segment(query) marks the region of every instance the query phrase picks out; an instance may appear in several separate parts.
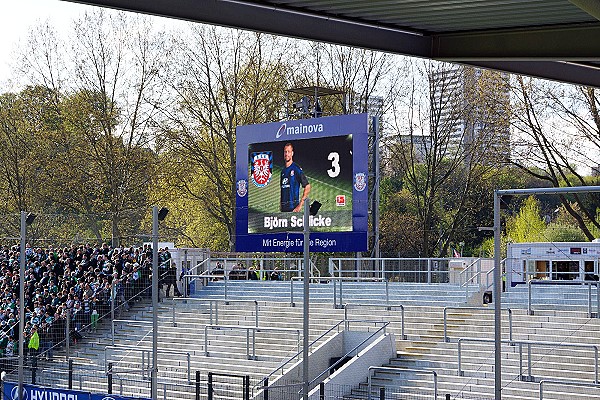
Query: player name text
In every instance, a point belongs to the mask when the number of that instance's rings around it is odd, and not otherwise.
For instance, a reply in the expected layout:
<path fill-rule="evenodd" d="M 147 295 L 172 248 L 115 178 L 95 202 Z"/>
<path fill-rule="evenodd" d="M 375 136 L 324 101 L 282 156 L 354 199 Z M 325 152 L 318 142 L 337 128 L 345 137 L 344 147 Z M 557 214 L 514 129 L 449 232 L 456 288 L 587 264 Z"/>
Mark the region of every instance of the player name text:
<path fill-rule="evenodd" d="M 264 218 L 264 228 L 272 229 L 281 228 L 288 228 L 303 227 L 304 222 L 303 220 L 303 216 L 292 216 L 288 219 L 289 218 L 282 218 L 275 216 L 268 216 Z M 332 226 L 332 222 L 331 217 L 324 217 L 321 215 L 314 216 L 309 216 L 309 227 L 328 227 Z"/>

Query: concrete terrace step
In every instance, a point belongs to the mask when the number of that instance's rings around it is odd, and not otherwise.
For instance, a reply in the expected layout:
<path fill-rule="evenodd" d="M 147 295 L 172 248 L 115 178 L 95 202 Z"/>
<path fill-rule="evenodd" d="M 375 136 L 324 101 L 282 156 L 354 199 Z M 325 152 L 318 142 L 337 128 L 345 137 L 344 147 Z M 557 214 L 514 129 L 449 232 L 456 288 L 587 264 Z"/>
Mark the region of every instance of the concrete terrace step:
<path fill-rule="evenodd" d="M 493 338 L 493 305 L 485 310 L 448 310 L 448 334 L 452 342 L 443 342 L 443 324 L 444 306 L 463 305 L 466 290 L 446 285 L 433 285 L 389 283 L 389 301 L 396 306 L 386 310 L 385 289 L 382 283 L 359 283 L 343 282 L 343 302 L 349 304 L 346 310 L 333 307 L 333 283 L 311 284 L 310 323 L 310 339 L 315 338 L 347 317 L 352 320 L 386 321 L 391 324 L 385 330 L 395 334 L 399 357 L 390 361 L 390 366 L 414 369 L 434 369 L 438 372 L 440 394 L 480 396 L 485 399 L 493 398 L 494 378 L 493 343 L 463 343 L 461 365 L 465 376 L 458 376 L 457 338 Z M 228 300 L 241 299 L 246 302 L 223 302 L 224 282 L 218 281 L 198 290 L 192 300 L 166 299 L 159 304 L 159 348 L 170 351 L 159 356 L 159 379 L 172 386 L 167 389 L 167 400 L 194 398 L 194 392 L 187 386 L 187 361 L 184 353 L 189 352 L 192 375 L 199 369 L 204 389 L 208 372 L 248 374 L 256 383 L 298 350 L 297 338 L 289 332 L 257 332 L 256 350 L 257 360 L 248 359 L 246 353 L 246 331 L 242 329 L 208 330 L 209 356 L 204 355 L 204 326 L 218 321 L 219 325 L 249 327 L 256 323 L 256 304 L 258 308 L 258 326 L 301 330 L 303 321 L 302 298 L 302 282 L 293 283 L 295 307 L 290 306 L 290 282 L 230 281 L 227 288 Z M 600 320 L 587 318 L 586 310 L 580 308 L 573 312 L 562 312 L 557 307 L 537 311 L 531 316 L 523 309 L 513 309 L 513 337 L 517 340 L 536 340 L 595 344 L 600 336 Z M 556 348 L 532 349 L 532 373 L 537 378 L 546 376 L 592 381 L 594 373 L 594 350 Z M 502 366 L 504 389 L 503 400 L 533 400 L 539 398 L 539 384 L 516 380 L 520 364 L 517 346 L 503 345 Z M 135 324 L 126 322 L 117 324 L 115 342 L 133 348 L 151 348 L 150 324 L 141 324 L 152 320 L 151 306 L 140 307 L 129 318 L 138 320 Z M 387 374 L 378 374 L 373 383 L 386 385 L 395 391 L 422 394 L 397 398 L 431 398 L 431 376 L 420 374 L 407 375 L 399 382 Z M 71 356 L 77 362 L 104 369 L 104 348 L 113 341 L 105 330 L 103 335 L 88 335 L 83 344 L 71 349 Z M 114 356 L 119 359 L 117 370 L 142 370 L 141 354 L 119 350 Z M 146 381 L 124 383 L 126 393 L 149 391 Z M 365 399 L 365 383 L 355 382 L 356 390 L 348 398 Z M 502 311 L 502 337 L 508 340 L 508 313 Z M 569 388 L 569 396 L 577 400 L 586 398 L 583 390 Z M 405 331 L 409 340 L 400 340 L 402 311 L 398 304 L 403 304 Z M 377 324 L 351 322 L 351 328 L 368 330 Z M 560 387 L 548 391 L 549 399 L 559 399 Z M 231 393 L 222 394 L 233 399 L 242 389 L 236 385 Z M 65 382 L 66 377 L 57 373 L 57 381 Z M 213 303 L 212 320 L 209 299 L 218 300 Z M 89 382 L 89 387 L 106 384 Z M 173 302 L 175 306 L 175 327 L 173 323 Z M 527 369 L 525 348 L 523 369 Z"/>

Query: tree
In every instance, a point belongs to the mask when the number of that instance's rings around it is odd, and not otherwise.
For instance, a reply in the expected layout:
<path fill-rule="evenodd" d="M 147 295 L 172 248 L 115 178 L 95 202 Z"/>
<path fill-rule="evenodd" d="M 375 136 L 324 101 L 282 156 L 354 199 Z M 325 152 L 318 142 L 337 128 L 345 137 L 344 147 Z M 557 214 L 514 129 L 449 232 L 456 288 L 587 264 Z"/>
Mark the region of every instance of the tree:
<path fill-rule="evenodd" d="M 0 170 L 1 181 L 5 191 L 4 201 L 2 205 L 5 212 L 16 212 L 38 206 L 36 192 L 43 181 L 40 181 L 44 169 L 49 164 L 45 158 L 45 137 L 57 128 L 57 115 L 52 105 L 53 91 L 44 87 L 37 86 L 26 88 L 19 93 L 6 93 L 0 97 L 0 156 L 3 161 Z"/>
<path fill-rule="evenodd" d="M 540 214 L 541 214 L 540 202 L 534 196 L 529 196 L 524 202 L 517 215 L 507 220 L 506 225 L 506 233 L 510 241 L 518 243 L 542 241 L 544 238 L 544 232 L 546 228 L 546 225 Z"/>
<path fill-rule="evenodd" d="M 275 121 L 281 116 L 283 95 L 290 67 L 286 62 L 287 52 L 280 43 L 282 39 L 260 34 L 229 30 L 213 27 L 194 26 L 190 37 L 181 35 L 172 39 L 180 58 L 173 62 L 173 73 L 180 78 L 172 82 L 171 88 L 174 93 L 174 103 L 162 106 L 163 117 L 161 125 L 163 150 L 170 155 L 164 160 L 169 162 L 170 179 L 169 184 L 178 189 L 182 197 L 201 204 L 203 215 L 207 224 L 216 224 L 225 229 L 229 237 L 230 247 L 234 246 L 235 155 L 235 130 L 238 125 Z"/>
<path fill-rule="evenodd" d="M 55 126 L 43 133 L 43 147 L 36 149 L 45 162 L 40 164 L 37 196 L 46 213 L 82 214 L 86 216 L 81 229 L 89 229 L 98 240 L 103 236 L 112 235 L 114 244 L 137 231 L 141 220 L 148 207 L 148 190 L 156 176 L 156 157 L 154 149 L 154 115 L 164 93 L 159 74 L 164 68 L 170 51 L 165 47 L 164 34 L 154 31 L 147 17 L 130 17 L 123 13 L 101 10 L 84 15 L 74 22 L 73 36 L 67 45 L 58 40 L 51 27 L 43 24 L 31 33 L 28 46 L 21 56 L 23 76 L 48 91 L 47 112 L 53 112 Z M 107 233 L 103 220 L 110 220 Z"/>
<path fill-rule="evenodd" d="M 499 170 L 493 167 L 493 161 L 497 159 L 494 147 L 502 142 L 497 140 L 498 132 L 507 129 L 502 116 L 506 119 L 506 101 L 505 78 L 498 73 L 476 72 L 471 68 L 457 67 L 431 62 L 426 62 L 414 66 L 415 75 L 423 79 L 415 79 L 409 92 L 409 101 L 398 110 L 406 110 L 396 121 L 397 131 L 408 133 L 390 138 L 388 164 L 396 171 L 401 171 L 405 188 L 409 190 L 413 197 L 415 216 L 422 227 L 421 247 L 424 256 L 445 256 L 451 242 L 457 242 L 468 228 L 473 228 L 470 224 L 480 208 L 487 201 L 491 204 L 491 194 L 480 189 L 489 187 L 485 183 L 492 181 Z"/>
<path fill-rule="evenodd" d="M 510 161 L 523 171 L 537 178 L 548 182 L 554 187 L 586 186 L 599 184 L 597 178 L 591 178 L 585 175 L 580 167 L 589 168 L 593 171 L 598 168 L 598 151 L 600 151 L 600 114 L 598 110 L 600 98 L 596 89 L 541 81 L 536 79 L 517 76 L 514 81 L 513 90 L 515 102 L 515 112 L 512 124 L 518 134 L 515 143 L 515 154 Z M 593 228 L 600 229 L 600 221 L 597 217 L 597 210 L 600 204 L 600 195 L 573 194 L 569 196 L 559 195 L 561 203 L 577 224 L 589 241 L 594 238 Z M 572 206 L 571 199 L 577 204 L 578 208 Z"/>

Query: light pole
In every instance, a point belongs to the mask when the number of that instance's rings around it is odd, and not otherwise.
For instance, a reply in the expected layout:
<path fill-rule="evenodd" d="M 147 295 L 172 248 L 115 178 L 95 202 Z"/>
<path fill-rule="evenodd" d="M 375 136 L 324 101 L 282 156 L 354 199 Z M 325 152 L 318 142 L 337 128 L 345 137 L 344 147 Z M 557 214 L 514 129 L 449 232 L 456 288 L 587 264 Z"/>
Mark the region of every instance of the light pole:
<path fill-rule="evenodd" d="M 579 187 L 539 188 L 515 189 L 494 190 L 494 225 L 493 229 L 494 233 L 494 282 L 493 291 L 495 330 L 494 338 L 495 348 L 495 364 L 494 368 L 495 376 L 495 400 L 501 400 L 502 386 L 502 379 L 501 368 L 502 364 L 501 349 L 501 280 L 502 276 L 501 265 L 500 245 L 501 235 L 501 220 L 500 215 L 502 196 L 545 194 L 587 193 L 596 193 L 600 192 L 600 186 L 583 186 Z M 480 230 L 489 230 L 485 227 L 481 227 Z M 510 273 L 507 268 L 506 273 Z"/>
<path fill-rule="evenodd" d="M 23 400 L 23 384 L 24 378 L 23 374 L 24 364 L 24 335 L 25 317 L 24 304 L 25 300 L 24 291 L 25 274 L 26 242 L 26 226 L 30 225 L 34 220 L 36 216 L 34 214 L 21 211 L 21 218 L 20 222 L 21 226 L 20 233 L 20 256 L 19 291 L 19 353 L 18 376 L 18 399 Z"/>
<path fill-rule="evenodd" d="M 303 233 L 304 237 L 303 244 L 303 251 L 304 255 L 303 262 L 303 287 L 304 291 L 303 306 L 303 393 L 303 399 L 308 400 L 309 380 L 309 366 L 308 357 L 309 335 L 309 305 L 310 261 L 309 253 L 310 249 L 310 228 L 309 223 L 310 219 L 310 215 L 316 215 L 322 204 L 317 201 L 313 202 L 309 207 L 310 199 L 306 197 L 304 204 L 303 227 Z"/>
<path fill-rule="evenodd" d="M 152 311 L 153 332 L 152 343 L 152 355 L 153 353 L 151 376 L 151 398 L 154 400 L 158 399 L 157 391 L 158 355 L 157 357 L 158 350 L 157 346 L 158 338 L 158 282 L 159 278 L 158 265 L 158 233 L 159 221 L 164 220 L 168 213 L 168 209 L 163 207 L 159 211 L 157 207 L 153 205 L 152 212 Z"/>

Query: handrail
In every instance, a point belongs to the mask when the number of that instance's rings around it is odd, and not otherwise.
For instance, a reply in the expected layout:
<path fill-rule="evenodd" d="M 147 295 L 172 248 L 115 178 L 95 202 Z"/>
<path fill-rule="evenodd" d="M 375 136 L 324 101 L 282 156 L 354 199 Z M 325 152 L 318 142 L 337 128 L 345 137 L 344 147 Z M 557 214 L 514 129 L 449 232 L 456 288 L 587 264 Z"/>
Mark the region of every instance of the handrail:
<path fill-rule="evenodd" d="M 594 349 L 595 362 L 594 383 L 598 383 L 598 346 L 589 344 L 580 344 L 556 342 L 532 341 L 506 341 L 504 340 L 500 342 L 519 346 L 519 359 L 520 363 L 519 368 L 519 376 L 521 380 L 532 381 L 535 379 L 531 374 L 531 346 L 550 347 L 588 348 Z M 464 376 L 464 372 L 461 367 L 461 346 L 462 342 L 494 343 L 495 339 L 460 338 L 458 341 L 458 376 Z M 523 369 L 522 348 L 525 344 L 528 348 L 527 360 L 528 364 L 528 376 L 523 376 Z"/>
<path fill-rule="evenodd" d="M 462 275 L 467 273 L 470 269 L 476 265 L 479 267 L 482 265 L 480 263 L 481 259 L 482 258 L 477 258 L 470 264 L 461 271 L 460 270 L 459 277 L 462 277 Z M 478 272 L 480 272 L 479 270 Z M 462 279 L 461 280 L 462 282 Z"/>
<path fill-rule="evenodd" d="M 493 286 L 493 279 L 491 285 L 489 282 L 489 278 L 490 274 L 493 274 L 494 269 L 495 271 L 495 266 L 488 271 L 486 273 L 486 290 Z"/>
<path fill-rule="evenodd" d="M 270 373 L 261 379 L 254 389 L 259 389 L 264 388 L 264 382 L 268 382 L 270 378 L 274 375 L 280 370 L 282 375 L 284 371 L 284 367 L 294 360 L 298 358 L 302 354 L 303 350 L 299 350 L 298 352 L 283 362 L 276 368 Z M 341 320 L 334 325 L 311 342 L 308 346 L 309 349 L 319 341 L 337 328 L 339 333 L 339 326 L 343 324 L 347 330 L 349 322 L 363 322 L 380 323 L 383 321 L 361 320 Z"/>
<path fill-rule="evenodd" d="M 482 275 L 482 272 L 476 272 L 475 274 L 471 276 L 472 277 L 468 279 L 459 286 L 463 287 L 468 286 L 468 284 L 476 278 L 477 278 Z M 480 284 L 478 283 L 477 283 L 478 285 Z"/>
<path fill-rule="evenodd" d="M 467 277 L 464 281 L 460 286 L 465 288 L 465 302 L 467 302 L 469 298 L 469 284 L 477 278 L 481 277 L 481 258 L 477 258 L 470 264 L 459 273 L 459 282 L 463 282 L 463 274 Z M 475 274 L 473 274 L 469 279 L 467 273 L 467 272 L 471 270 L 475 266 L 477 266 L 477 270 Z M 476 285 L 481 286 L 481 280 L 477 279 Z"/>
<path fill-rule="evenodd" d="M 452 258 L 366 258 L 359 257 L 355 258 L 329 258 L 329 271 L 331 276 L 336 276 L 341 277 L 342 273 L 345 272 L 353 273 L 357 275 L 361 272 L 359 269 L 347 270 L 346 271 L 342 270 L 342 262 L 346 261 L 351 262 L 358 262 L 362 263 L 367 262 L 374 262 L 381 263 L 381 270 L 375 270 L 361 271 L 364 272 L 374 274 L 378 274 L 382 277 L 386 276 L 386 273 L 414 273 L 427 274 L 427 283 L 431 283 L 432 272 L 432 262 L 443 262 L 452 260 Z M 427 270 L 416 270 L 388 271 L 385 267 L 386 261 L 398 262 L 399 261 L 418 261 L 419 263 L 426 262 L 427 264 Z M 448 274 L 449 270 L 438 270 L 437 273 Z"/>
<path fill-rule="evenodd" d="M 389 304 L 382 306 L 375 304 L 350 303 L 349 303 L 344 303 L 344 319 L 349 321 L 348 314 L 348 309 L 353 306 L 358 307 L 385 307 L 388 311 L 396 307 L 401 309 L 401 340 L 407 340 L 407 335 L 405 335 L 405 312 L 403 304 Z M 344 329 L 348 329 L 347 327 Z"/>
<path fill-rule="evenodd" d="M 342 282 L 345 281 L 369 281 L 374 282 L 381 281 L 385 283 L 386 300 L 385 298 L 386 305 L 389 304 L 389 284 L 388 279 L 384 277 L 378 278 L 373 278 L 363 277 L 365 278 L 357 277 L 352 278 L 338 277 L 331 277 L 334 283 L 333 298 L 333 302 L 334 308 L 343 308 L 343 295 Z M 337 286 L 336 281 L 339 281 L 339 303 L 337 303 L 337 292 L 336 288 Z"/>
<path fill-rule="evenodd" d="M 394 372 L 398 374 L 405 372 L 408 372 L 420 374 L 433 374 L 434 392 L 433 399 L 437 399 L 438 391 L 437 372 L 432 370 L 407 369 L 403 368 L 381 367 L 371 366 L 369 368 L 368 385 L 368 395 L 367 400 L 372 400 L 372 376 L 371 371 L 375 371 Z"/>
<path fill-rule="evenodd" d="M 248 359 L 257 360 L 256 353 L 256 332 L 264 331 L 287 332 L 293 332 L 297 334 L 297 338 L 298 348 L 300 348 L 300 329 L 267 327 L 244 326 L 238 325 L 205 325 L 204 330 L 204 354 L 207 358 L 209 356 L 208 345 L 208 329 L 221 330 L 221 329 L 234 330 L 246 330 L 246 355 Z M 250 331 L 252 331 L 252 342 L 250 342 Z M 250 355 L 250 344 L 252 344 L 252 355 Z"/>
<path fill-rule="evenodd" d="M 451 342 L 447 335 L 447 310 L 477 310 L 494 311 L 494 308 L 482 307 L 460 306 L 453 307 L 455 306 L 447 306 L 449 307 L 444 307 L 443 311 L 444 329 L 444 342 Z M 509 340 L 512 341 L 513 339 L 513 328 L 512 309 L 508 308 L 502 308 L 500 309 L 508 311 L 509 319 Z"/>
<path fill-rule="evenodd" d="M 478 272 L 473 275 L 473 276 L 463 283 L 460 286 L 465 288 L 465 302 L 468 302 L 469 298 L 469 286 L 470 282 L 476 278 L 479 278 L 481 275 L 481 271 Z M 479 282 L 480 282 L 480 279 L 476 279 L 479 281 L 478 283 L 476 283 L 480 288 L 481 286 Z"/>
<path fill-rule="evenodd" d="M 259 308 L 257 300 L 242 300 L 244 299 L 236 300 L 204 299 L 200 298 L 178 298 L 174 297 L 172 303 L 172 326 L 176 327 L 175 303 L 179 301 L 180 302 L 189 302 L 191 301 L 201 303 L 209 303 L 210 319 L 209 321 L 211 325 L 214 324 L 219 324 L 218 317 L 218 304 L 221 303 L 227 305 L 230 303 L 253 303 L 255 311 L 255 326 L 258 327 L 259 325 Z M 213 303 L 214 305 L 215 313 L 215 319 L 213 323 Z"/>
<path fill-rule="evenodd" d="M 386 304 L 390 303 L 389 302 L 389 295 L 388 280 L 385 278 L 360 278 L 338 277 L 331 276 L 329 277 L 315 277 L 311 276 L 308 280 L 314 280 L 323 281 L 321 280 L 333 281 L 333 304 L 334 308 L 343 308 L 342 289 L 342 281 L 381 281 L 385 282 L 386 288 Z M 304 280 L 304 277 L 292 277 L 290 280 L 290 306 L 295 307 L 294 296 L 294 284 L 293 284 L 295 280 Z M 340 301 L 341 302 L 337 303 L 337 286 L 336 281 L 340 282 L 339 288 L 340 294 Z"/>
<path fill-rule="evenodd" d="M 198 268 L 207 263 L 210 264 L 210 257 L 208 257 L 198 263 L 193 267 L 191 267 L 188 271 L 188 273 L 195 271 L 197 272 Z M 206 268 L 203 272 L 209 271 L 208 270 L 208 268 Z"/>
<path fill-rule="evenodd" d="M 154 323 L 151 321 L 136 320 L 118 319 L 114 319 L 112 320 L 111 321 L 111 345 L 115 346 L 115 323 L 125 323 L 132 324 L 149 325 Z M 151 327 L 149 332 L 153 331 Z"/>
<path fill-rule="evenodd" d="M 283 375 L 283 368 L 292 361 L 297 358 L 302 354 L 302 349 L 295 354 L 286 360 L 265 377 L 264 376 L 254 388 L 259 389 L 264 386 L 262 382 L 268 381 L 270 377 L 277 373 L 281 369 Z M 334 325 L 314 340 L 308 345 L 309 349 L 321 339 L 345 322 L 342 320 Z"/>
<path fill-rule="evenodd" d="M 527 281 L 528 289 L 528 315 L 534 315 L 534 311 L 532 305 L 532 285 L 588 285 L 588 317 L 591 318 L 593 317 L 592 306 L 591 285 L 595 285 L 597 289 L 597 309 L 596 318 L 600 318 L 600 282 L 596 281 L 570 280 L 562 281 L 531 280 Z"/>
<path fill-rule="evenodd" d="M 560 380 L 544 379 L 545 380 L 540 380 L 539 385 L 539 400 L 543 400 L 543 384 L 554 384 L 568 386 L 587 387 L 596 388 L 600 388 L 600 384 L 596 383 L 590 383 L 575 381 L 564 380 Z"/>
<path fill-rule="evenodd" d="M 336 368 L 340 364 L 345 361 L 345 359 L 355 352 L 358 354 L 360 348 L 379 333 L 379 332 L 383 331 L 383 334 L 385 334 L 386 327 L 391 323 L 383 321 L 365 321 L 359 321 L 362 322 L 370 322 L 379 323 L 383 322 L 383 326 L 382 326 L 358 344 L 345 354 L 337 361 L 319 374 L 308 383 L 309 389 L 315 382 L 319 381 L 322 376 L 329 373 L 330 370 Z"/>
<path fill-rule="evenodd" d="M 305 277 L 301 276 L 297 276 L 295 277 L 291 277 L 290 280 L 290 305 L 291 307 L 295 307 L 294 296 L 294 281 L 299 280 L 303 281 Z M 320 280 L 323 278 L 319 277 L 315 277 L 311 276 L 309 278 L 309 282 L 316 279 Z M 331 278 L 326 278 L 329 279 Z"/>
<path fill-rule="evenodd" d="M 121 345 L 113 345 L 109 346 L 105 346 L 104 351 L 104 357 L 105 373 L 108 373 L 108 353 L 109 349 L 121 349 L 126 350 L 129 352 L 140 351 L 141 353 L 142 360 L 140 364 L 142 375 L 144 375 L 146 360 L 145 354 L 148 354 L 147 361 L 149 369 L 151 367 L 151 359 L 150 355 L 154 349 L 150 348 L 132 348 L 131 346 Z M 181 351 L 175 351 L 162 349 L 158 349 L 156 352 L 164 354 L 186 355 L 187 369 L 187 383 L 191 385 L 191 353 L 189 352 L 182 353 Z"/>

